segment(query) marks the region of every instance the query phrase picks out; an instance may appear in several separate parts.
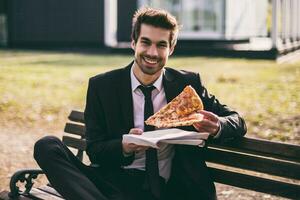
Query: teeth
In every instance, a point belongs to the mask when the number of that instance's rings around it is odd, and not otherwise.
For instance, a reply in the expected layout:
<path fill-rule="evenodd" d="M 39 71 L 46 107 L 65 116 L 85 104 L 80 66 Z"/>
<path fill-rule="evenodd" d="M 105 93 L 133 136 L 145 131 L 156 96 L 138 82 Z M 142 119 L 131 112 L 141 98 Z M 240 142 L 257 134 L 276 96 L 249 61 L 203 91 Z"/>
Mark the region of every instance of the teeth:
<path fill-rule="evenodd" d="M 144 58 L 146 62 L 150 63 L 151 64 L 156 64 L 157 62 L 157 60 L 156 59 Z"/>

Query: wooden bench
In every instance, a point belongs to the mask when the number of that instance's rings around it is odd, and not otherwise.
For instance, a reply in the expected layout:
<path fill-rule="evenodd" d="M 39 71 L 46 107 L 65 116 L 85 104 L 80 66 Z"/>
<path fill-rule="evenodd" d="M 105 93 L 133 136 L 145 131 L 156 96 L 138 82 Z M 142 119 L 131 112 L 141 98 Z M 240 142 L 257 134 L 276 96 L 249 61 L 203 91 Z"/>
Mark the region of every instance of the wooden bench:
<path fill-rule="evenodd" d="M 294 199 L 300 199 L 300 146 L 245 137 L 240 139 L 230 141 L 220 144 L 209 144 L 208 147 L 207 161 L 213 177 L 216 182 L 247 189 L 279 196 Z M 37 188 L 33 186 L 33 179 L 37 178 L 39 174 L 43 174 L 42 170 L 20 170 L 11 177 L 10 188 L 10 192 L 1 192 L 0 199 L 62 199 L 62 197 L 52 188 L 49 185 Z M 77 157 L 82 160 L 86 146 L 85 137 L 85 130 L 83 112 L 72 111 L 69 117 L 70 122 L 67 122 L 64 130 L 67 134 L 63 136 L 62 141 L 69 147 L 77 150 Z M 22 181 L 25 189 L 21 190 L 17 185 Z"/>

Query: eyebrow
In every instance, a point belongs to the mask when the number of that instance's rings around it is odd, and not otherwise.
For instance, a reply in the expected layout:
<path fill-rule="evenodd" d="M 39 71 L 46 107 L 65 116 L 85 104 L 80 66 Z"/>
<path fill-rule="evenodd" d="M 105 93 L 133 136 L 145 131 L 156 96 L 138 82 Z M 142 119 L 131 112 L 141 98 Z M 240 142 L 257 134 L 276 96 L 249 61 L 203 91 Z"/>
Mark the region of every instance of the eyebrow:
<path fill-rule="evenodd" d="M 149 38 L 145 37 L 141 37 L 141 40 L 152 42 Z M 162 40 L 156 43 L 160 44 L 168 44 L 168 42 L 164 40 Z"/>
<path fill-rule="evenodd" d="M 151 41 L 149 38 L 145 37 L 141 37 L 141 40 Z"/>

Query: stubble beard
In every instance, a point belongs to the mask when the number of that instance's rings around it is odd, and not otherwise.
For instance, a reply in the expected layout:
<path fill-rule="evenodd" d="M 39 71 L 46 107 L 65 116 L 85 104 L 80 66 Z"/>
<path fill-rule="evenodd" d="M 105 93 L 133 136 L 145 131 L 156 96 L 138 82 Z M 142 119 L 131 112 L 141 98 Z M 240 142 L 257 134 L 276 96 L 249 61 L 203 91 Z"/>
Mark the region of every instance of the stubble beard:
<path fill-rule="evenodd" d="M 140 58 L 135 58 L 135 61 L 141 71 L 145 74 L 149 75 L 153 75 L 162 70 L 164 66 L 163 64 L 162 66 L 162 62 L 161 64 L 159 59 L 158 63 L 158 67 L 147 67 L 145 64 L 141 63 L 146 61 L 143 60 L 143 56 L 140 56 Z"/>

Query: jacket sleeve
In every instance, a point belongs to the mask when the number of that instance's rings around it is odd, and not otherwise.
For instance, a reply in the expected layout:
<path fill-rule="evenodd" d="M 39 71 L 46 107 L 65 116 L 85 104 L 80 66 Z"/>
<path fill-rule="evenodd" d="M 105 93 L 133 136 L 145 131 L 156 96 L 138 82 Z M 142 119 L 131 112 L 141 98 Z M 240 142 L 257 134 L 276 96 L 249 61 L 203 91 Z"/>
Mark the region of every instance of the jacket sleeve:
<path fill-rule="evenodd" d="M 84 114 L 86 129 L 86 133 L 87 147 L 86 152 L 89 157 L 90 161 L 94 164 L 98 164 L 104 167 L 110 167 L 114 168 L 130 164 L 133 160 L 134 156 L 124 157 L 122 149 L 122 137 L 114 137 L 111 135 L 119 135 L 117 134 L 107 133 L 105 112 L 103 108 L 102 102 L 98 92 L 96 87 L 99 82 L 96 82 L 92 77 L 89 81 L 87 93 L 86 104 Z"/>
<path fill-rule="evenodd" d="M 219 116 L 220 121 L 221 125 L 221 132 L 219 136 L 216 140 L 221 141 L 221 142 L 230 139 L 234 138 L 241 137 L 246 134 L 247 130 L 247 128 L 244 119 L 235 111 L 230 108 L 226 105 L 221 104 L 217 98 L 213 95 L 211 95 L 203 85 L 200 78 L 199 74 L 197 74 L 198 78 L 198 84 L 195 85 L 199 94 L 199 95 L 202 100 L 204 105 L 204 109 L 213 113 Z"/>

